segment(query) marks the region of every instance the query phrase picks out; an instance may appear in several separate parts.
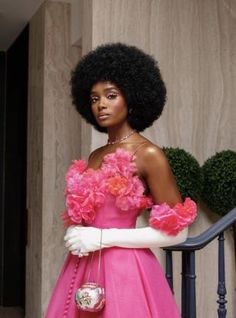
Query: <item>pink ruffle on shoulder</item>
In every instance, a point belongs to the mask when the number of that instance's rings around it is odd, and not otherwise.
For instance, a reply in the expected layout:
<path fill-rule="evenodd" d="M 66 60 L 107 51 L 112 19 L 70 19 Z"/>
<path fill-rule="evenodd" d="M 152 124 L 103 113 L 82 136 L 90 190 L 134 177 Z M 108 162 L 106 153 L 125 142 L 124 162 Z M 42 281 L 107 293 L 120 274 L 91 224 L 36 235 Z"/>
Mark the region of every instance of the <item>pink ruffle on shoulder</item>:
<path fill-rule="evenodd" d="M 163 231 L 170 235 L 176 235 L 182 230 L 186 227 L 193 223 L 196 217 L 197 213 L 197 207 L 195 202 L 189 198 L 186 198 L 184 203 L 177 203 L 172 209 L 168 204 L 164 203 L 160 205 L 154 205 L 152 208 L 149 221 L 150 226 Z"/>
<path fill-rule="evenodd" d="M 65 190 L 66 204 L 66 211 L 64 212 L 62 217 L 66 226 L 73 224 L 80 224 L 84 222 L 88 224 L 92 223 L 95 218 L 97 209 L 102 206 L 108 193 L 114 196 L 116 205 L 121 211 L 137 210 L 141 210 L 152 206 L 152 199 L 144 194 L 145 189 L 140 179 L 136 174 L 137 171 L 135 163 L 133 161 L 134 157 L 133 154 L 123 149 L 119 148 L 113 153 L 108 154 L 104 157 L 102 165 L 100 169 L 96 170 L 89 168 L 84 160 L 74 160 L 66 175 L 66 186 Z"/>

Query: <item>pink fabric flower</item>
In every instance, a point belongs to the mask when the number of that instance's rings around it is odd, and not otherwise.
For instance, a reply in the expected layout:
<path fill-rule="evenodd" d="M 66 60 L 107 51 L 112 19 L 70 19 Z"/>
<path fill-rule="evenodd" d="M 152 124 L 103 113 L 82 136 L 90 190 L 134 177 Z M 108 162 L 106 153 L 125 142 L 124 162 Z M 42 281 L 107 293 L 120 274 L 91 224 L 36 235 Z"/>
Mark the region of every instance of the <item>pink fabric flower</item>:
<path fill-rule="evenodd" d="M 147 196 L 143 196 L 142 198 L 141 196 L 140 203 L 140 208 L 141 210 L 146 209 L 151 207 L 153 203 L 152 198 Z"/>
<path fill-rule="evenodd" d="M 128 184 L 128 180 L 125 178 L 121 176 L 116 176 L 109 178 L 107 181 L 107 189 L 112 195 L 117 196 L 123 192 L 124 192 Z"/>
<path fill-rule="evenodd" d="M 95 218 L 95 213 L 96 209 L 102 205 L 105 199 L 104 192 L 104 186 L 99 171 L 97 172 L 92 169 L 86 169 L 86 163 L 82 160 L 74 161 L 70 167 L 66 175 L 66 186 L 65 190 L 66 202 L 66 210 L 63 215 L 63 219 L 66 226 L 73 224 L 81 224 L 83 221 L 89 224 L 93 222 Z"/>
<path fill-rule="evenodd" d="M 151 199 L 144 195 L 144 187 L 140 179 L 135 174 L 137 169 L 135 164 L 133 161 L 134 157 L 133 154 L 123 149 L 118 149 L 114 152 L 105 156 L 101 168 L 97 170 L 87 168 L 87 166 L 84 160 L 75 160 L 69 168 L 66 177 L 66 186 L 65 190 L 66 204 L 66 211 L 64 212 L 62 217 L 66 226 L 73 224 L 80 224 L 84 222 L 90 224 L 93 222 L 96 216 L 96 210 L 103 205 L 107 194 L 109 193 L 115 197 L 115 202 L 118 208 L 123 211 L 138 210 L 150 207 Z"/>
<path fill-rule="evenodd" d="M 137 210 L 146 208 L 149 207 L 143 204 L 149 202 L 143 200 L 144 194 L 144 187 L 142 183 L 138 177 L 137 176 L 133 176 L 128 178 L 124 178 L 120 176 L 117 176 L 112 178 L 108 179 L 108 185 L 109 183 L 110 179 L 111 181 L 115 180 L 119 181 L 119 188 L 117 185 L 116 189 L 119 191 L 114 191 L 114 187 L 112 189 L 108 186 L 107 191 L 116 196 L 116 204 L 120 209 L 124 211 L 133 210 Z"/>
<path fill-rule="evenodd" d="M 194 220 L 196 216 L 196 203 L 192 200 L 190 198 L 186 198 L 183 204 L 180 203 L 176 204 L 174 208 L 179 217 L 188 222 L 191 224 Z"/>
<path fill-rule="evenodd" d="M 78 203 L 79 201 L 79 197 L 73 194 L 68 194 L 66 198 L 66 204 L 67 210 L 68 215 L 73 223 L 78 224 L 80 224 L 82 220 L 81 212 L 80 211 L 80 207 Z"/>
<path fill-rule="evenodd" d="M 74 224 L 68 214 L 68 212 L 66 209 L 64 212 L 63 210 L 61 217 L 63 221 L 65 227 L 68 227 Z"/>
<path fill-rule="evenodd" d="M 66 184 L 65 195 L 67 191 L 70 192 L 75 193 L 79 185 L 81 179 L 81 175 L 85 170 L 87 165 L 86 164 L 84 160 L 74 160 L 72 164 L 69 168 L 66 174 Z"/>
<path fill-rule="evenodd" d="M 123 149 L 118 149 L 113 153 L 109 154 L 104 157 L 104 162 L 101 168 L 105 178 L 107 179 L 107 191 L 116 197 L 116 205 L 123 211 L 125 211 L 137 209 L 137 210 L 144 209 L 150 206 L 150 199 L 145 201 L 144 187 L 140 179 L 134 174 L 138 171 L 134 162 L 134 155 L 130 152 Z"/>
<path fill-rule="evenodd" d="M 168 204 L 164 203 L 160 205 L 154 205 L 151 212 L 149 222 L 150 226 L 154 228 L 159 229 L 165 232 L 170 235 L 176 235 L 182 230 L 186 227 L 193 223 L 193 222 L 196 217 L 197 210 L 196 203 L 189 198 L 186 198 L 184 203 L 180 203 L 176 204 L 173 208 L 170 208 Z"/>
<path fill-rule="evenodd" d="M 132 153 L 120 148 L 119 148 L 113 153 L 108 154 L 104 157 L 103 164 L 101 169 L 102 169 L 106 175 L 111 177 L 115 175 L 120 175 L 128 179 L 129 178 L 133 176 L 137 169 L 135 164 L 133 161 L 134 157 Z"/>

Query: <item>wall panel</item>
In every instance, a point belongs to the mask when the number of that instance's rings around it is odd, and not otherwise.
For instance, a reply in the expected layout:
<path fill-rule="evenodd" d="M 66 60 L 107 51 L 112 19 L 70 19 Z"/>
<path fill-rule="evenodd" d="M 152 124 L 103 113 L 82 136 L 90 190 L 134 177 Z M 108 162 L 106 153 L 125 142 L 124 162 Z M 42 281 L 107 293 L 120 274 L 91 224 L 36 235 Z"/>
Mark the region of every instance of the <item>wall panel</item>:
<path fill-rule="evenodd" d="M 216 152 L 226 149 L 236 149 L 235 133 L 236 115 L 235 101 L 236 87 L 236 55 L 236 40 L 234 35 L 236 30 L 235 7 L 235 1 L 205 0 L 161 0 L 157 1 L 121 0 L 101 0 L 93 2 L 93 26 L 92 47 L 108 42 L 115 42 L 119 41 L 137 46 L 156 57 L 159 63 L 168 91 L 168 101 L 162 116 L 153 126 L 145 131 L 144 135 L 161 146 L 170 146 L 183 148 L 191 153 L 202 163 Z M 216 310 L 217 248 L 217 240 L 207 248 L 197 254 L 198 317 L 216 317 Z M 230 318 L 236 310 L 235 299 L 235 269 L 232 234 L 228 232 L 226 242 L 227 265 L 228 313 Z M 217 216 L 205 209 L 200 208 L 198 220 L 191 229 L 190 235 L 198 234 L 208 227 L 217 220 Z M 104 144 L 107 137 L 92 129 L 91 144 L 92 149 Z M 180 303 L 180 280 L 176 279 L 176 297 Z M 175 259 L 176 268 L 175 275 L 180 271 L 180 257 L 176 254 Z M 160 261 L 164 263 L 163 254 L 157 251 Z M 139 221 L 139 225 L 145 224 L 144 218 Z"/>
<path fill-rule="evenodd" d="M 71 70 L 81 55 L 81 49 L 70 46 L 70 7 L 69 3 L 47 1 L 34 16 L 30 24 L 30 69 L 29 92 L 29 133 L 28 147 L 29 151 L 28 158 L 29 165 L 28 188 L 28 207 L 30 214 L 29 224 L 30 228 L 29 241 L 27 252 L 28 257 L 27 276 L 27 318 L 33 318 L 43 317 L 43 312 L 47 305 L 49 298 L 65 256 L 65 251 L 63 239 L 64 230 L 60 216 L 64 208 L 64 198 L 63 194 L 65 173 L 72 159 L 80 157 L 80 119 L 71 103 L 69 83 Z"/>

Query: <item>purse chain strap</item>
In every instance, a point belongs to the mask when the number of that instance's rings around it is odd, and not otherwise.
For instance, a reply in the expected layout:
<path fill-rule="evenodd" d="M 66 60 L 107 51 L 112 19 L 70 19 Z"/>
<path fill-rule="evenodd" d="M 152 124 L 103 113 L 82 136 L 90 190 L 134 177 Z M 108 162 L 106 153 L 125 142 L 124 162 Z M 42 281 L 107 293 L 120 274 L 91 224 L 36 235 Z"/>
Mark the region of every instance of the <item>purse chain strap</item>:
<path fill-rule="evenodd" d="M 102 248 L 102 239 L 103 231 L 101 228 L 100 239 L 100 248 L 98 258 L 98 262 L 97 277 L 96 282 L 99 283 L 101 270 L 101 264 Z M 90 269 L 88 273 L 87 281 L 89 281 L 91 273 L 92 268 L 92 264 L 94 256 L 95 251 L 94 253 L 93 251 L 91 258 L 90 265 Z"/>

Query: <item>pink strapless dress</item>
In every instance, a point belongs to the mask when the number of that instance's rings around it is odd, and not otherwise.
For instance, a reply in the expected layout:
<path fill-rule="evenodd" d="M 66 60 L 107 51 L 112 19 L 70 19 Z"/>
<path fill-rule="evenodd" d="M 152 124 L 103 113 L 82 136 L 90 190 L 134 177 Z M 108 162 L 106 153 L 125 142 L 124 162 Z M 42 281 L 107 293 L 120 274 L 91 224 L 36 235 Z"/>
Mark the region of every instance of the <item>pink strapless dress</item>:
<path fill-rule="evenodd" d="M 91 255 L 80 258 L 69 253 L 59 276 L 50 301 L 45 318 L 128 318 L 132 317 L 139 318 L 180 318 L 180 314 L 159 262 L 149 249 L 141 249 L 112 247 L 103 249 L 102 255 L 100 279 L 99 283 L 105 287 L 106 299 L 105 307 L 100 312 L 92 313 L 80 311 L 75 305 L 75 292 L 86 280 L 91 269 L 90 280 L 96 281 L 98 265 L 98 250 L 94 255 L 91 262 Z M 84 212 L 76 219 L 77 223 L 87 220 L 88 225 L 100 228 L 135 228 L 137 217 L 142 209 L 150 201 L 144 194 L 144 187 L 140 179 L 135 174 L 136 169 L 133 156 L 130 152 L 117 148 L 116 152 L 105 156 L 102 166 L 99 170 L 87 169 L 84 161 L 76 161 L 69 170 L 67 174 L 67 187 L 66 191 L 67 201 L 67 210 L 65 214 L 68 219 L 75 211 L 70 212 L 70 208 L 74 205 L 70 201 L 70 195 L 74 190 L 79 192 L 78 196 L 81 200 L 81 208 Z M 76 223 L 74 218 L 72 222 Z"/>

